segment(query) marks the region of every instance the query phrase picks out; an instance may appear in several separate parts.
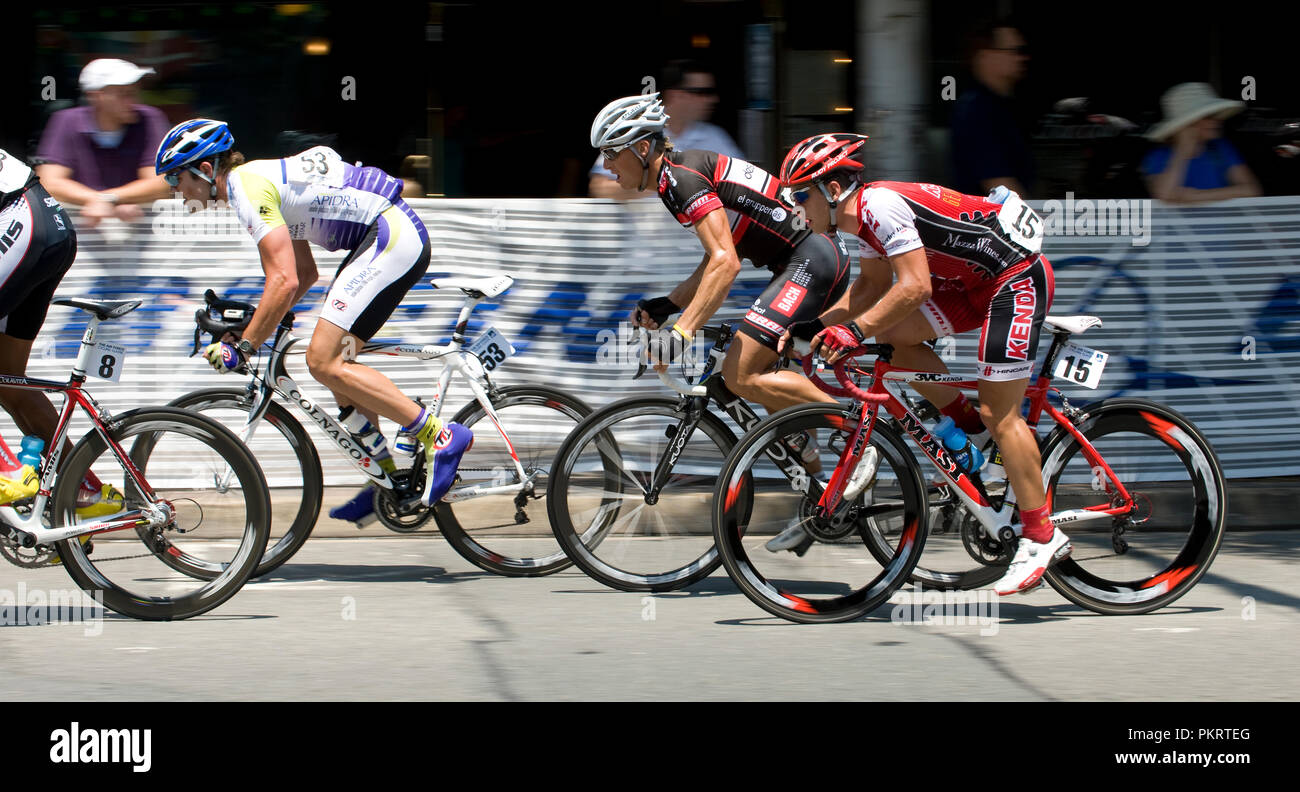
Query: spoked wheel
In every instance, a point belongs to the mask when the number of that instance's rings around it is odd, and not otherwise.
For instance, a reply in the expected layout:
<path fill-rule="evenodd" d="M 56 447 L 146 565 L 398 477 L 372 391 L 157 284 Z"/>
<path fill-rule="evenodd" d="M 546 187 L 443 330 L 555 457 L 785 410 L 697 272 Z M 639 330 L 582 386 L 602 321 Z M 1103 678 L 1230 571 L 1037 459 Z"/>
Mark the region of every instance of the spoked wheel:
<path fill-rule="evenodd" d="M 1116 474 L 1114 480 L 1086 458 L 1079 443 L 1063 429 L 1057 428 L 1043 446 L 1043 474 L 1053 514 L 1123 505 L 1116 480 L 1132 495 L 1132 511 L 1117 518 L 1072 520 L 1059 526 L 1071 538 L 1072 554 L 1047 570 L 1046 581 L 1073 603 L 1103 614 L 1138 614 L 1158 609 L 1181 597 L 1204 575 L 1217 552 L 1224 533 L 1227 509 L 1224 476 L 1214 451 L 1202 434 L 1183 415 L 1155 403 L 1136 399 L 1110 399 L 1085 408 L 1076 426 Z"/>
<path fill-rule="evenodd" d="M 667 398 L 635 398 L 613 403 L 594 413 L 573 431 L 558 454 L 548 496 L 551 521 L 555 536 L 575 563 L 592 578 L 612 588 L 628 591 L 669 591 L 686 587 L 711 574 L 720 563 L 713 541 L 709 511 L 718 469 L 736 440 L 722 420 L 706 410 L 689 438 L 679 434 L 686 417 L 679 400 Z M 652 492 L 656 468 L 671 463 L 671 470 L 658 492 Z"/>
<path fill-rule="evenodd" d="M 94 515 L 78 517 L 76 510 L 78 484 L 90 470 L 123 493 L 122 511 L 143 510 L 135 528 L 96 534 L 92 551 L 75 539 L 58 542 L 56 547 L 71 576 L 83 589 L 101 594 L 104 607 L 141 619 L 164 620 L 188 618 L 208 611 L 234 595 L 252 574 L 265 549 L 270 525 L 270 504 L 259 464 L 235 436 L 215 421 L 179 409 L 157 408 L 126 412 L 110 423 L 111 439 L 121 447 L 130 447 L 130 459 L 157 496 L 151 500 L 134 482 L 98 432 L 90 432 L 72 449 L 53 495 L 54 524 L 61 527 L 97 519 Z"/>
<path fill-rule="evenodd" d="M 556 453 L 572 429 L 592 411 L 583 401 L 551 388 L 523 386 L 499 389 L 492 402 L 497 416 L 491 419 L 476 400 L 468 404 L 452 420 L 474 430 L 474 445 L 463 455 L 458 471 L 460 480 L 449 493 L 453 499 L 472 491 L 490 488 L 491 492 L 462 500 L 440 501 L 433 510 L 438 526 L 452 547 L 464 558 L 482 569 L 507 576 L 541 576 L 567 568 L 571 562 L 551 532 L 544 501 Z M 521 480 L 514 460 L 523 467 L 524 475 Z"/>
<path fill-rule="evenodd" d="M 263 468 L 267 480 L 273 516 L 270 539 L 265 553 L 255 573 L 255 577 L 265 575 L 288 561 L 310 537 L 321 511 L 323 494 L 323 477 L 318 451 L 304 427 L 280 404 L 271 402 L 251 437 L 245 443 Z M 176 399 L 168 405 L 198 412 L 221 423 L 241 438 L 253 403 L 245 388 L 215 388 L 192 392 Z"/>
<path fill-rule="evenodd" d="M 733 580 L 752 601 L 770 613 L 795 622 L 837 622 L 859 618 L 883 604 L 907 580 L 925 545 L 927 514 L 923 484 L 915 461 L 899 436 L 884 421 L 877 421 L 871 440 L 880 457 L 874 482 L 860 497 L 825 516 L 815 508 L 823 486 L 807 473 L 790 478 L 768 455 L 768 448 L 778 448 L 803 433 L 814 433 L 821 449 L 819 461 L 827 476 L 838 462 L 838 452 L 857 418 L 856 410 L 839 405 L 818 403 L 787 408 L 764 420 L 741 439 L 726 461 L 714 495 L 713 527 L 721 558 Z M 866 546 L 869 519 L 896 531 L 900 541 L 883 562 Z"/>

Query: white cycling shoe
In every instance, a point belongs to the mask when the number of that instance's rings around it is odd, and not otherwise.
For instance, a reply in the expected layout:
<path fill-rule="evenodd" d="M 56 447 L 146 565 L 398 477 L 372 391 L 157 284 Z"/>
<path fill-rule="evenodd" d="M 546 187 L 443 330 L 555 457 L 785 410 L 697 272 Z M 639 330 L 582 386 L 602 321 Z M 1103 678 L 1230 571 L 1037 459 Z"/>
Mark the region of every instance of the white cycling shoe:
<path fill-rule="evenodd" d="M 879 465 L 879 453 L 876 447 L 868 446 L 864 452 L 862 457 L 851 475 L 849 480 L 845 487 L 842 498 L 843 502 L 853 502 L 866 489 L 874 484 Z"/>
<path fill-rule="evenodd" d="M 784 530 L 766 543 L 765 548 L 770 552 L 776 553 L 785 550 L 791 550 L 797 547 L 807 539 L 808 535 L 802 525 L 803 521 L 799 518 L 792 518 Z"/>
<path fill-rule="evenodd" d="M 1042 576 L 1049 567 L 1070 554 L 1072 547 L 1067 536 L 1058 528 L 1054 526 L 1052 538 L 1046 543 L 1037 543 L 1023 536 L 1020 537 L 1016 553 L 1004 576 L 992 585 L 998 595 L 1007 595 L 1027 592 L 1041 584 Z"/>

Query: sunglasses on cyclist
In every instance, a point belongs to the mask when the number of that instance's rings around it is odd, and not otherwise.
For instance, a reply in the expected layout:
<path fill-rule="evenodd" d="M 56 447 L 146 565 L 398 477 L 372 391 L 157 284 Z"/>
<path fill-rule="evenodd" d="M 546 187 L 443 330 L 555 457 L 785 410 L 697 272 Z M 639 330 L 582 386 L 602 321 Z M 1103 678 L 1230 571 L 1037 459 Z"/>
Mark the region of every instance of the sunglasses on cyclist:
<path fill-rule="evenodd" d="M 181 174 L 181 168 L 162 175 L 165 181 L 170 186 L 174 188 L 178 187 Z M 212 181 L 197 169 L 191 166 L 185 169 L 193 173 L 197 176 L 205 181 Z"/>

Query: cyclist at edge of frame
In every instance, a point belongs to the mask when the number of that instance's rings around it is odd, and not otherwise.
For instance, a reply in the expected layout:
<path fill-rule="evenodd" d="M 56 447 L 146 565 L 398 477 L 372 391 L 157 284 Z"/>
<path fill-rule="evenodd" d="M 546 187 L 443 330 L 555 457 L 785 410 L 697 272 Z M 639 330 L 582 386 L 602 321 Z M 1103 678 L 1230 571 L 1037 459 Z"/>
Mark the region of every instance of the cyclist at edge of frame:
<path fill-rule="evenodd" d="M 795 202 L 805 208 L 811 227 L 858 233 L 862 253 L 859 276 L 850 289 L 847 314 L 831 327 L 818 320 L 811 349 L 832 363 L 869 338 L 894 346 L 893 363 L 903 368 L 948 373 L 947 366 L 925 341 L 981 328 L 977 371 L 980 406 L 978 413 L 958 390 L 940 385 L 913 383 L 914 387 L 968 434 L 978 449 L 990 435 L 1001 451 L 1007 478 L 1019 506 L 1023 530 L 1007 573 L 992 586 L 1001 595 L 1025 592 L 1037 586 L 1047 568 L 1069 554 L 1071 546 L 1065 534 L 1051 522 L 1041 475 L 1041 458 L 1033 432 L 1021 416 L 1020 407 L 1034 366 L 1040 330 L 1054 296 L 1052 266 L 1041 252 L 1042 224 L 1015 193 L 1000 185 L 986 198 L 966 195 L 934 184 L 885 181 L 866 182 L 865 136 L 845 132 L 813 136 L 796 144 L 783 160 L 780 176 Z"/>
<path fill-rule="evenodd" d="M 706 150 L 676 151 L 666 133 L 667 115 L 657 93 L 624 97 L 610 102 L 594 117 L 589 142 L 604 156 L 604 163 L 624 190 L 656 189 L 663 203 L 679 223 L 695 232 L 706 253 L 693 273 L 664 296 L 640 300 L 630 317 L 632 325 L 654 330 L 669 326 L 669 338 L 660 338 L 650 351 L 662 366 L 687 345 L 723 304 L 746 258 L 755 266 L 768 268 L 774 276 L 743 317 L 723 363 L 722 377 L 734 394 L 763 406 L 770 414 L 797 404 L 834 401 L 798 372 L 779 368 L 778 340 L 790 325 L 814 318 L 843 300 L 850 276 L 850 260 L 844 242 L 834 233 L 820 233 L 809 228 L 795 208 L 780 198 L 780 181 L 764 170 L 741 159 Z M 813 436 L 804 436 L 802 454 L 811 474 L 822 473 Z M 853 498 L 865 484 L 855 476 L 850 481 L 844 497 Z M 801 537 L 790 543 L 775 540 L 767 546 L 772 551 L 793 548 Z M 864 472 L 874 472 L 874 464 L 858 466 Z M 669 325 L 669 316 L 679 313 L 679 318 Z"/>
<path fill-rule="evenodd" d="M 0 375 L 24 377 L 34 341 L 42 327 L 57 287 L 72 265 L 77 251 L 77 235 L 71 220 L 58 201 L 45 190 L 34 170 L 18 157 L 0 149 L 0 230 L 4 237 L 0 246 Z M 0 403 L 23 433 L 40 437 L 49 445 L 57 428 L 59 413 L 44 394 L 34 389 L 4 388 L 0 390 Z M 89 470 L 77 490 L 76 516 L 86 519 L 114 514 L 124 508 L 124 496 L 112 485 L 101 481 Z M 36 495 L 40 479 L 31 467 L 22 465 L 9 453 L 4 460 L 4 469 L 14 468 L 13 477 L 0 476 L 0 503 L 9 503 Z M 61 458 L 66 459 L 72 448 L 72 441 L 64 439 Z M 79 539 L 85 546 L 92 537 L 85 535 Z M 60 563 L 56 553 L 50 563 Z"/>
<path fill-rule="evenodd" d="M 347 349 L 358 349 L 378 331 L 410 289 L 427 271 L 431 255 L 427 231 L 412 209 L 400 198 L 403 183 L 378 168 L 347 165 L 335 151 L 322 145 L 288 158 L 245 162 L 226 123 L 209 119 L 191 119 L 171 128 L 158 147 L 156 171 L 189 202 L 226 201 L 257 244 L 266 281 L 258 308 L 236 344 L 216 341 L 204 350 L 205 359 L 220 373 L 238 368 L 274 333 L 280 318 L 302 299 L 319 277 L 310 242 L 331 251 L 348 249 L 323 303 L 305 358 L 311 376 L 331 391 L 345 418 L 354 409 L 371 424 L 353 432 L 365 435 L 383 415 L 423 444 L 427 475 L 422 500 L 426 506 L 437 502 L 453 484 L 460 458 L 474 440 L 470 429 L 454 422 L 447 424 L 401 392 L 387 376 L 344 355 Z M 358 521 L 373 510 L 371 487 L 330 513 L 335 519 Z M 391 474 L 396 467 L 385 443 L 371 457 Z"/>

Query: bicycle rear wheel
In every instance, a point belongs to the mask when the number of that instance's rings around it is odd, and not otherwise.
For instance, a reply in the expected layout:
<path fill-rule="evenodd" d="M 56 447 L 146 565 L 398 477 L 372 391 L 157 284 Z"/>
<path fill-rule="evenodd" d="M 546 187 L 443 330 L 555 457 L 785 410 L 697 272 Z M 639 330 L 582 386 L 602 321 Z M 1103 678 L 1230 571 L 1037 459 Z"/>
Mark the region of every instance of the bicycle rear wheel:
<path fill-rule="evenodd" d="M 186 619 L 216 607 L 234 595 L 252 574 L 265 549 L 270 523 L 269 500 L 260 466 L 234 435 L 214 420 L 175 408 L 150 408 L 123 413 L 109 424 L 110 435 L 119 448 L 133 440 L 130 460 L 170 514 L 162 524 L 96 534 L 90 555 L 76 538 L 56 543 L 69 574 L 84 590 L 101 593 L 104 606 L 125 615 L 148 620 Z M 51 498 L 55 526 L 75 525 L 78 484 L 89 470 L 124 493 L 125 509 L 141 509 L 151 504 L 99 432 L 93 431 L 77 443 L 60 472 L 59 483 Z M 212 573 L 199 577 L 193 574 L 196 569 Z"/>
<path fill-rule="evenodd" d="M 281 405 L 273 401 L 268 404 L 254 434 L 246 444 L 266 473 L 272 511 L 271 535 L 264 555 L 253 577 L 266 575 L 288 561 L 310 537 L 322 509 L 323 477 L 319 454 L 311 438 L 300 422 Z M 253 404 L 246 388 L 214 388 L 196 391 L 177 398 L 167 405 L 198 412 L 216 420 L 241 437 Z M 214 574 L 211 570 L 194 570 L 198 576 Z"/>
<path fill-rule="evenodd" d="M 1046 581 L 1071 602 L 1102 614 L 1141 614 L 1163 607 L 1185 594 L 1205 574 L 1222 541 L 1227 511 L 1225 480 L 1218 460 L 1208 441 L 1184 416 L 1162 405 L 1139 399 L 1110 399 L 1085 407 L 1075 427 L 1089 440 L 1133 497 L 1137 510 L 1129 517 L 1059 523 L 1070 538 L 1073 553 L 1047 570 Z M 1100 466 L 1093 468 L 1074 437 L 1060 427 L 1050 435 L 1043 449 L 1043 475 L 1052 512 L 1121 505 L 1116 486 Z"/>
<path fill-rule="evenodd" d="M 744 436 L 728 456 L 714 493 L 713 532 L 724 566 L 745 595 L 766 611 L 792 621 L 808 623 L 848 621 L 859 618 L 885 603 L 907 580 L 925 545 L 927 514 L 923 485 L 915 460 L 896 433 L 884 421 L 877 421 L 870 441 L 881 457 L 875 481 L 854 503 L 840 505 L 831 516 L 819 516 L 815 509 L 823 486 L 805 474 L 792 479 L 768 457 L 767 449 L 808 432 L 818 435 L 822 468 L 829 477 L 857 420 L 857 410 L 837 404 L 816 403 L 789 407 L 764 420 Z M 898 524 L 900 540 L 887 559 L 878 561 L 866 545 L 869 517 L 880 524 Z M 787 549 L 771 549 L 775 537 L 788 537 L 794 528 L 803 528 L 803 541 Z"/>
<path fill-rule="evenodd" d="M 556 541 L 548 523 L 536 518 L 546 514 L 545 504 L 534 503 L 546 494 L 554 456 L 568 434 L 592 410 L 584 402 L 563 392 L 546 387 L 518 386 L 493 391 L 492 403 L 498 418 L 483 420 L 488 415 L 477 401 L 470 402 L 451 420 L 474 429 L 474 445 L 463 455 L 458 471 L 460 478 L 451 495 L 476 487 L 508 487 L 506 491 L 453 501 L 441 501 L 434 506 L 434 516 L 444 537 L 461 556 L 482 569 L 506 576 L 543 576 L 565 569 L 572 563 Z M 528 478 L 520 482 L 514 463 L 516 455 Z"/>
<path fill-rule="evenodd" d="M 720 565 L 709 522 L 709 505 L 719 465 L 736 441 L 733 434 L 719 418 L 706 410 L 688 441 L 678 447 L 675 436 L 687 414 L 679 410 L 680 400 L 667 398 L 633 398 L 613 403 L 594 413 L 573 431 L 557 455 L 548 501 L 552 526 L 558 540 L 575 563 L 594 579 L 610 587 L 626 591 L 669 591 L 686 587 L 711 574 Z M 657 467 L 674 452 L 673 467 L 665 484 L 656 496 L 648 494 Z"/>

